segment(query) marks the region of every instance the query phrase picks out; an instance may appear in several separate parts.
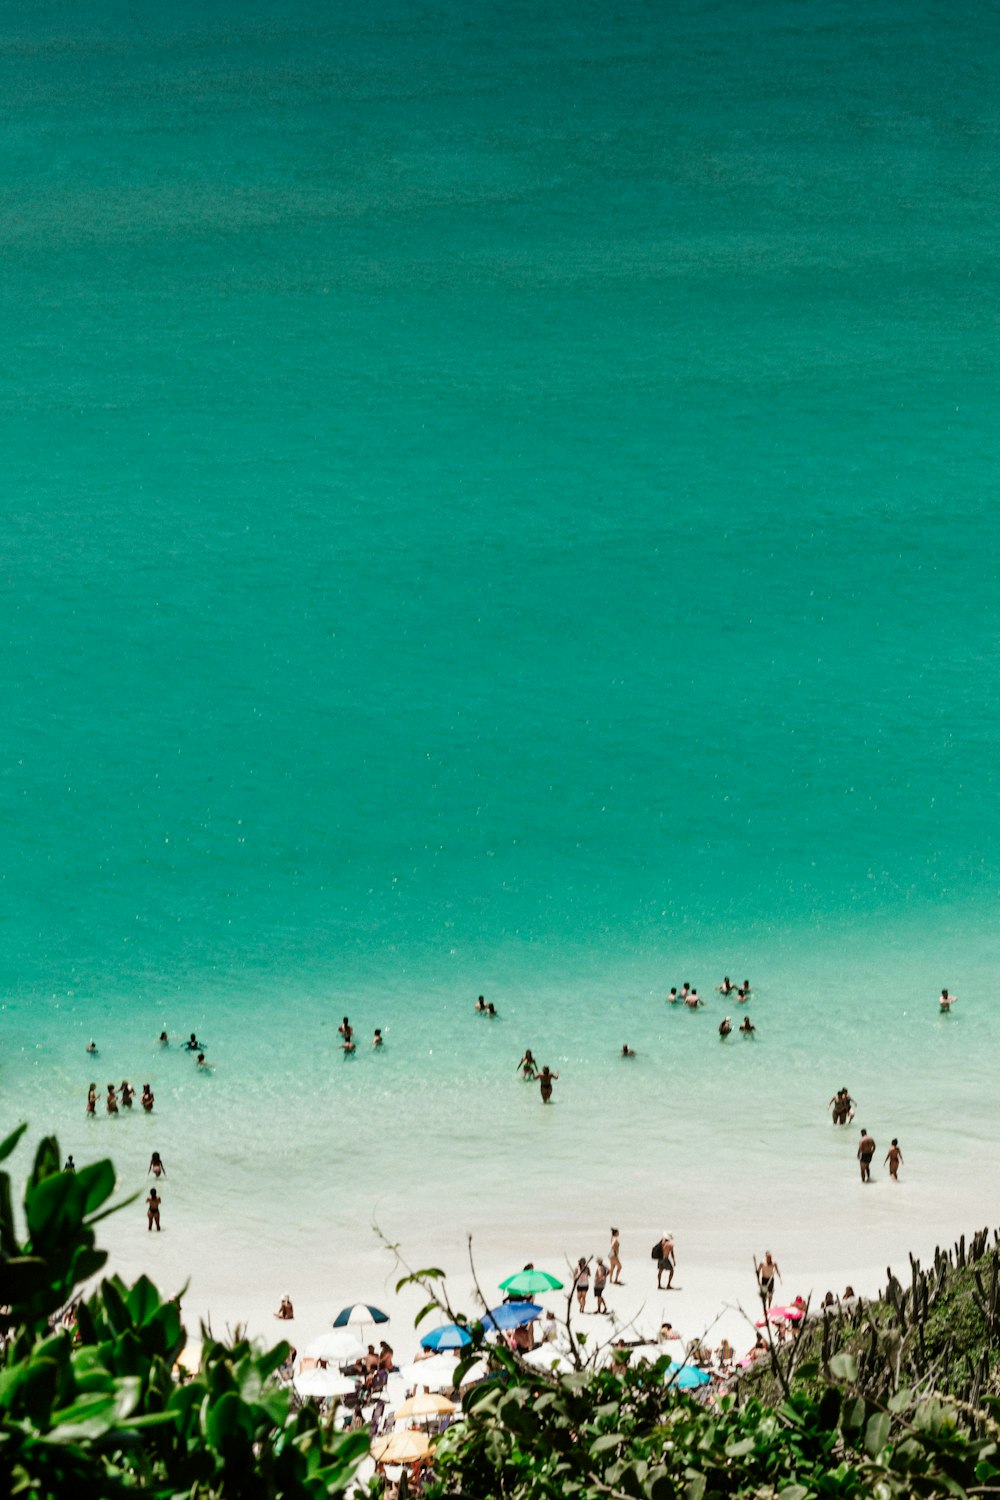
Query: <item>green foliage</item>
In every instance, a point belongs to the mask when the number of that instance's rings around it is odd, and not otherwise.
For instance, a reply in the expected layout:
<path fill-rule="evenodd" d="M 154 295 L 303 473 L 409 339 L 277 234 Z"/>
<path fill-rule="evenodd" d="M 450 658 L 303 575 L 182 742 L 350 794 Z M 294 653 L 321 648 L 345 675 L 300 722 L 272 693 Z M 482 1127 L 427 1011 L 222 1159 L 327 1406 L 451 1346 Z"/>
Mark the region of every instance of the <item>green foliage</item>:
<path fill-rule="evenodd" d="M 116 1497 L 140 1488 L 153 1496 L 246 1497 L 252 1500 L 298 1500 L 344 1494 L 368 1445 L 367 1434 L 333 1435 L 311 1408 L 293 1412 L 290 1395 L 270 1378 L 289 1352 L 285 1343 L 263 1354 L 244 1340 L 228 1345 L 206 1338 L 199 1373 L 180 1382 L 174 1365 L 186 1342 L 177 1303 L 164 1300 L 145 1276 L 130 1287 L 114 1276 L 77 1307 L 76 1334 L 51 1328 L 49 1320 L 105 1262 L 106 1254 L 96 1249 L 93 1227 L 104 1215 L 116 1181 L 110 1162 L 101 1162 L 75 1173 L 60 1172 L 58 1144 L 50 1137 L 40 1143 L 24 1194 L 25 1243 L 19 1240 L 8 1173 L 0 1173 L 0 1286 L 7 1340 L 0 1376 L 0 1492 L 43 1499 L 70 1494 Z M 0 1162 L 11 1154 L 24 1131 L 23 1126 L 0 1145 Z"/>

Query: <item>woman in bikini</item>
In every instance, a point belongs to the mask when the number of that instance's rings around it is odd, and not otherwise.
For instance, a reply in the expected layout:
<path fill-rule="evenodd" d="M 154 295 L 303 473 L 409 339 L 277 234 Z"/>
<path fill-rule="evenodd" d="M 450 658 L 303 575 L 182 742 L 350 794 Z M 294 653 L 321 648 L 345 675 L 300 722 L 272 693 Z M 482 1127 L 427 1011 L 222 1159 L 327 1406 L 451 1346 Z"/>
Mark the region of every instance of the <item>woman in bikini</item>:
<path fill-rule="evenodd" d="M 620 1245 L 619 1230 L 612 1226 L 611 1231 L 612 1238 L 609 1255 L 610 1284 L 619 1284 L 622 1265 L 620 1258 Z"/>
<path fill-rule="evenodd" d="M 108 1087 L 106 1101 L 106 1110 L 109 1115 L 118 1113 L 118 1103 L 114 1085 L 109 1083 Z"/>
<path fill-rule="evenodd" d="M 123 1080 L 120 1091 L 121 1095 L 121 1101 L 124 1108 L 131 1109 L 135 1091 L 129 1084 L 127 1080 Z"/>
<path fill-rule="evenodd" d="M 89 1087 L 88 1094 L 86 1112 L 91 1115 L 94 1115 L 96 1110 L 96 1085 L 92 1082 Z"/>
<path fill-rule="evenodd" d="M 154 1102 L 154 1095 L 148 1082 L 143 1085 L 143 1089 L 141 1099 L 141 1104 L 144 1111 L 149 1112 L 152 1110 Z"/>
<path fill-rule="evenodd" d="M 165 1168 L 162 1162 L 159 1152 L 154 1151 L 151 1156 L 151 1160 L 147 1173 L 147 1177 L 151 1172 L 157 1180 L 161 1175 L 165 1177 Z"/>
<path fill-rule="evenodd" d="M 530 1081 L 536 1077 L 537 1064 L 529 1047 L 525 1052 L 517 1067 L 521 1070 L 523 1079 Z"/>
<path fill-rule="evenodd" d="M 160 1208 L 162 1202 L 154 1186 L 146 1199 L 147 1207 L 148 1231 L 152 1230 L 154 1223 L 158 1233 L 160 1230 Z"/>
<path fill-rule="evenodd" d="M 584 1312 L 586 1297 L 590 1288 L 590 1269 L 586 1258 L 580 1257 L 578 1263 L 575 1282 L 575 1287 L 580 1313 Z"/>
<path fill-rule="evenodd" d="M 538 1080 L 540 1084 L 540 1091 L 542 1102 L 547 1104 L 551 1100 L 552 1092 L 552 1085 L 553 1081 L 558 1079 L 559 1075 L 551 1071 L 548 1065 L 544 1065 L 539 1075 Z"/>

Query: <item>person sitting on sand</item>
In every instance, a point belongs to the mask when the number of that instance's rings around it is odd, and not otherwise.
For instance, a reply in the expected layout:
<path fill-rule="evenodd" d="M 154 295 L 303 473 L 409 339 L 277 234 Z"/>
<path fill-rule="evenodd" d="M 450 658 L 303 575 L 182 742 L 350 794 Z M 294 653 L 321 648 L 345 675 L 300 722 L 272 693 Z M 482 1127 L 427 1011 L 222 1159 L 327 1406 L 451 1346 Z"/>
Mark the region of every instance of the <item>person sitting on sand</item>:
<path fill-rule="evenodd" d="M 379 1361 L 378 1368 L 389 1372 L 394 1369 L 394 1354 L 392 1349 L 385 1340 L 380 1342 Z"/>
<path fill-rule="evenodd" d="M 723 1338 L 720 1343 L 716 1351 L 716 1355 L 720 1368 L 724 1370 L 729 1368 L 733 1362 L 735 1352 L 732 1345 L 727 1338 Z"/>
<path fill-rule="evenodd" d="M 544 1065 L 538 1077 L 542 1102 L 546 1104 L 551 1101 L 552 1093 L 552 1083 L 559 1078 L 558 1073 L 552 1072 L 548 1065 Z"/>
<path fill-rule="evenodd" d="M 274 1315 L 277 1319 L 285 1321 L 294 1320 L 294 1312 L 292 1303 L 289 1294 L 286 1293 L 281 1300 L 278 1311 Z"/>
<path fill-rule="evenodd" d="M 660 1327 L 658 1336 L 659 1342 L 666 1342 L 674 1340 L 681 1340 L 681 1335 L 668 1320 L 664 1320 Z"/>
<path fill-rule="evenodd" d="M 745 1036 L 751 1036 L 755 1033 L 756 1028 L 751 1021 L 749 1015 L 746 1015 L 738 1028 L 740 1033 Z"/>
<path fill-rule="evenodd" d="M 730 1016 L 725 1016 L 718 1027 L 720 1038 L 725 1039 L 730 1033 L 732 1029 Z"/>
<path fill-rule="evenodd" d="M 154 1103 L 154 1095 L 148 1082 L 144 1083 L 141 1098 L 141 1105 L 144 1111 L 149 1112 L 152 1110 Z"/>
<path fill-rule="evenodd" d="M 957 1002 L 958 997 L 949 993 L 946 987 L 942 991 L 939 999 L 940 1009 L 942 1013 L 949 1013 L 952 1005 Z"/>
<path fill-rule="evenodd" d="M 636 1052 L 632 1049 L 631 1049 L 627 1043 L 622 1045 L 621 1056 L 630 1058 L 636 1056 Z"/>

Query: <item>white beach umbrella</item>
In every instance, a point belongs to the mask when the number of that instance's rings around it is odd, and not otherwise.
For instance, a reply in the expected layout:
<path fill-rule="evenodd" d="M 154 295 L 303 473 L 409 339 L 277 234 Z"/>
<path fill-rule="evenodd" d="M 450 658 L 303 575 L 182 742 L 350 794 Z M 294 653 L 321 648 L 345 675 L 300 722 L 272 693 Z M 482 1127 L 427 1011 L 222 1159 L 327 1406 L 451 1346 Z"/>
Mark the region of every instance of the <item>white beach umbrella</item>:
<path fill-rule="evenodd" d="M 441 1354 L 403 1367 L 399 1372 L 406 1384 L 438 1391 L 451 1390 L 455 1384 L 459 1361 L 447 1354 Z M 488 1372 L 483 1361 L 476 1361 L 462 1380 L 463 1385 L 482 1378 Z"/>
<path fill-rule="evenodd" d="M 571 1372 L 574 1368 L 573 1364 L 548 1343 L 530 1351 L 521 1356 L 524 1362 L 534 1368 L 558 1374 Z"/>
<path fill-rule="evenodd" d="M 364 1346 L 351 1331 L 344 1329 L 323 1334 L 312 1341 L 302 1353 L 306 1358 L 326 1360 L 341 1363 L 357 1358 L 364 1353 Z"/>
<path fill-rule="evenodd" d="M 293 1387 L 299 1396 L 322 1398 L 341 1396 L 353 1393 L 356 1388 L 355 1381 L 349 1377 L 339 1374 L 336 1370 L 324 1369 L 312 1369 L 296 1375 L 293 1379 Z"/>

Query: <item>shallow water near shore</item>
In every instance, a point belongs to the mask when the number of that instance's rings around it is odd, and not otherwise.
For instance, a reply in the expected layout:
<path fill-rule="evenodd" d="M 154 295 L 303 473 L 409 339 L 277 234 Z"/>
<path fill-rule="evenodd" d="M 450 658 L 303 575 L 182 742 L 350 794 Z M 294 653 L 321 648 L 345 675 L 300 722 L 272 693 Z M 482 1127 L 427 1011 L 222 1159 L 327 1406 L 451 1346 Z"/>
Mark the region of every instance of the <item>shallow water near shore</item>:
<path fill-rule="evenodd" d="M 149 1240 L 139 1205 L 106 1225 L 118 1265 L 190 1284 L 192 1306 L 257 1318 L 287 1289 L 320 1309 L 392 1277 L 371 1222 L 412 1256 L 461 1267 L 470 1231 L 489 1271 L 602 1249 L 616 1220 L 630 1265 L 665 1227 L 677 1234 L 691 1318 L 745 1284 L 750 1254 L 769 1245 L 801 1284 L 877 1276 L 886 1261 L 996 1218 L 996 652 L 998 104 L 991 84 L 992 18 L 973 7 L 696 7 L 682 18 L 626 8 L 387 6 L 371 17 L 291 2 L 136 16 L 130 7 L 42 5 L 0 31 L 5 146 L 0 396 L 5 447 L 2 1016 L 0 1076 L 5 1117 L 56 1131 L 79 1162 L 109 1151 L 134 1189 L 155 1147 L 167 1163 L 162 1236 Z M 904 1180 L 860 1189 L 851 1132 L 833 1131 L 824 1103 L 845 1082 L 880 1147 L 900 1136 Z M 126 1078 L 155 1087 L 154 1116 L 84 1119 L 86 1086 Z M 752 979 L 756 1040 L 718 1040 L 723 973 Z M 560 1073 L 551 1109 L 514 1072 L 525 1045 Z M 211 1068 L 154 1041 L 161 1028 L 203 1038 Z M 666 1008 L 666 989 L 690 978 L 708 1001 L 698 1016 Z M 335 1027 L 348 1013 L 359 1054 L 342 1058 Z M 943 984 L 962 997 L 949 1018 L 934 1002 Z M 480 991 L 499 1007 L 496 1022 L 471 1013 Z"/>

